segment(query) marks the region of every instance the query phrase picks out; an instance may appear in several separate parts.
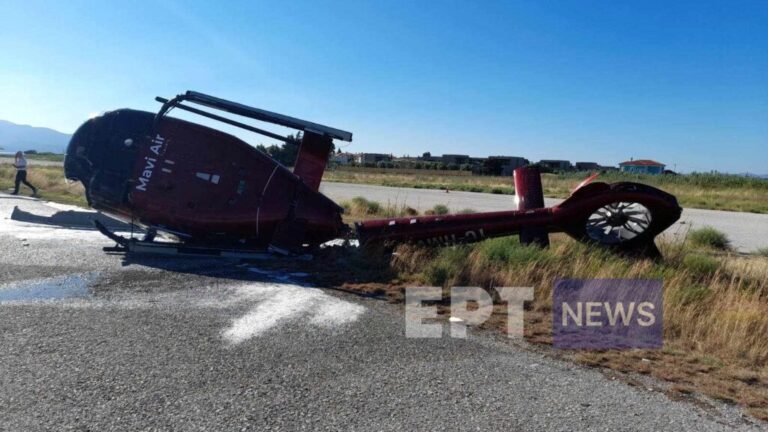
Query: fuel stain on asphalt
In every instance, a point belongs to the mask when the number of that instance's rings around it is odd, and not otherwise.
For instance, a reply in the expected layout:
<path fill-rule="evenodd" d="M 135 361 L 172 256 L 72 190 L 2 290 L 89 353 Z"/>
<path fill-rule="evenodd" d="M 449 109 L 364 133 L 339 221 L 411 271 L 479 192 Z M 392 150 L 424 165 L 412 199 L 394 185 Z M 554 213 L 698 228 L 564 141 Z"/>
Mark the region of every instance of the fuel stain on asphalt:
<path fill-rule="evenodd" d="M 0 285 L 0 303 L 13 302 L 22 302 L 56 300 L 86 298 L 91 295 L 90 285 L 97 278 L 98 274 L 94 273 L 87 273 L 83 274 L 74 274 L 51 278 L 35 280 L 28 280 Z"/>

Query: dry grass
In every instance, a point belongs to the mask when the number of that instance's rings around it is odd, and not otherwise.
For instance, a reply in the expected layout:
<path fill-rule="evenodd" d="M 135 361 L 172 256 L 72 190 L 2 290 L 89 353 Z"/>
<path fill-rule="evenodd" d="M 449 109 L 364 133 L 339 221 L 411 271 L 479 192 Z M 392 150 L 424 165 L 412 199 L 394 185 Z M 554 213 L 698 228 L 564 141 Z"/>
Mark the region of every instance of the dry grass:
<path fill-rule="evenodd" d="M 27 179 L 33 185 L 38 188 L 40 197 L 45 200 L 53 201 L 82 206 L 87 206 L 83 188 L 80 182 L 69 183 L 65 180 L 62 167 L 52 166 L 33 166 L 29 168 Z M 12 165 L 0 164 L 0 190 L 8 191 L 13 189 L 15 176 L 15 170 Z M 21 185 L 20 194 L 28 194 L 32 192 L 25 186 Z"/>
<path fill-rule="evenodd" d="M 438 249 L 427 249 L 405 246 L 399 248 L 393 262 L 401 277 L 416 284 L 450 286 L 534 286 L 535 298 L 526 314 L 526 337 L 532 343 L 551 344 L 552 285 L 561 278 L 662 278 L 664 282 L 664 303 L 665 349 L 661 351 L 591 351 L 566 354 L 570 359 L 590 365 L 651 375 L 726 401 L 741 404 L 757 417 L 768 419 L 768 290 L 768 259 L 760 256 L 741 256 L 695 249 L 689 244 L 662 244 L 665 259 L 661 261 L 625 258 L 578 243 L 563 236 L 553 236 L 552 248 L 548 249 L 522 245 L 513 237 L 488 240 L 475 245 Z M 506 311 L 502 306 L 484 326 L 502 331 L 506 328 Z"/>
<path fill-rule="evenodd" d="M 768 259 L 759 256 L 711 255 L 704 251 L 691 250 L 688 245 L 662 244 L 665 256 L 662 262 L 645 259 L 622 258 L 604 250 L 596 249 L 561 236 L 553 236 L 553 246 L 548 249 L 522 245 L 513 237 L 488 240 L 475 245 L 436 249 L 423 249 L 406 246 L 400 248 L 393 264 L 403 274 L 411 275 L 414 281 L 429 285 L 460 286 L 535 286 L 536 298 L 531 311 L 551 311 L 551 288 L 557 278 L 660 278 L 664 279 L 665 337 L 668 344 L 683 344 L 747 367 L 765 367 L 768 362 Z"/>
<path fill-rule="evenodd" d="M 664 282 L 664 350 L 551 351 L 551 353 L 586 365 L 653 376 L 670 383 L 669 395 L 676 398 L 687 398 L 694 393 L 702 393 L 720 400 L 740 405 L 757 418 L 768 419 L 768 278 L 768 258 L 757 255 L 747 256 L 695 246 L 689 242 L 682 244 L 660 243 L 664 259 L 657 260 L 622 257 L 605 250 L 580 243 L 560 234 L 551 236 L 553 245 L 548 249 L 521 245 L 515 237 L 492 239 L 476 244 L 441 248 L 428 248 L 409 245 L 399 246 L 391 256 L 380 251 L 340 251 L 316 258 L 317 276 L 323 283 L 369 294 L 384 295 L 393 303 L 403 302 L 405 286 L 481 286 L 486 288 L 504 286 L 534 286 L 535 300 L 527 305 L 525 315 L 525 337 L 529 342 L 545 346 L 551 344 L 552 308 L 552 288 L 557 278 L 661 278 Z M 492 318 L 480 328 L 502 332 L 506 330 L 506 311 L 504 303 L 497 303 Z M 449 306 L 447 302 L 439 308 L 443 318 L 448 316 Z"/>
<path fill-rule="evenodd" d="M 377 202 L 358 196 L 349 201 L 344 201 L 339 204 L 344 208 L 344 219 L 347 223 L 376 218 L 387 218 L 413 216 L 419 216 L 418 210 L 402 204 L 396 205 L 389 203 L 383 205 Z M 449 213 L 450 209 L 446 206 L 441 204 L 437 204 L 432 208 L 425 211 L 424 215 L 444 215 Z M 474 213 L 473 209 L 463 209 L 458 212 L 463 214 Z"/>
<path fill-rule="evenodd" d="M 394 205 L 389 203 L 385 205 L 367 199 L 360 196 L 352 199 L 352 200 L 339 203 L 344 209 L 344 220 L 348 223 L 374 218 L 389 217 L 414 216 L 419 214 L 417 210 L 404 205 Z"/>
<path fill-rule="evenodd" d="M 768 213 L 768 181 L 721 175 L 660 176 L 613 173 L 601 174 L 600 181 L 612 182 L 623 181 L 633 181 L 648 184 L 662 189 L 676 196 L 683 207 L 763 213 Z M 326 173 L 324 180 L 332 181 L 430 189 L 446 189 L 463 191 L 508 194 L 514 194 L 512 177 L 474 176 L 443 174 L 439 171 L 421 170 L 411 170 L 407 172 L 379 169 L 354 169 L 340 168 Z M 549 197 L 565 198 L 587 175 L 586 173 L 571 173 L 567 174 L 542 174 L 542 181 L 545 195 Z"/>

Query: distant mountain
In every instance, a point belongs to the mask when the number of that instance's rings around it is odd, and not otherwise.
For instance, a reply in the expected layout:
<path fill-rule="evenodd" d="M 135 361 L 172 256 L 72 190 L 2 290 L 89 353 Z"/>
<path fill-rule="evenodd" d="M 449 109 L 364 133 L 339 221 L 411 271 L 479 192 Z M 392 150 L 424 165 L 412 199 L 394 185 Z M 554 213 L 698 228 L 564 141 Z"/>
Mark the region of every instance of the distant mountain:
<path fill-rule="evenodd" d="M 9 152 L 33 150 L 41 152 L 64 153 L 71 136 L 67 134 L 48 128 L 16 124 L 5 120 L 0 120 L 0 148 L 5 152 Z"/>

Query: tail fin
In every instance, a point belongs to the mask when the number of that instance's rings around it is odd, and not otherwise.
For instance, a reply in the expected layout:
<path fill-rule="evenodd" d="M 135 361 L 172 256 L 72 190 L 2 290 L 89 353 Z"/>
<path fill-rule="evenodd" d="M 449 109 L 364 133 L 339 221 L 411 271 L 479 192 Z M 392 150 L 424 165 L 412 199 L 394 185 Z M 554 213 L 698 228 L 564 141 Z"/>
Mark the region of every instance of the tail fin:
<path fill-rule="evenodd" d="M 303 182 L 313 190 L 317 191 L 319 187 L 328 160 L 329 154 L 332 148 L 332 138 L 311 132 L 312 131 L 305 131 L 298 153 L 293 172 L 303 180 Z"/>

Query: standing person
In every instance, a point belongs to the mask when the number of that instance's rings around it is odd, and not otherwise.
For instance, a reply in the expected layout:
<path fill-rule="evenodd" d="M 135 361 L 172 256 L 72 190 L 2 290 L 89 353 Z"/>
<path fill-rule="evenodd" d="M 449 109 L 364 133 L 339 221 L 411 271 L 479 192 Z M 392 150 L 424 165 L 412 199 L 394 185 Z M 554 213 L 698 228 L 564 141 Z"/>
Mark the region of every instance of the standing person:
<path fill-rule="evenodd" d="M 31 184 L 26 180 L 27 174 L 27 162 L 24 156 L 23 152 L 19 151 L 15 155 L 15 159 L 14 166 L 17 170 L 15 181 L 15 189 L 12 195 L 18 195 L 20 184 L 22 183 L 31 188 L 33 192 L 33 196 L 37 195 L 37 189 Z"/>

